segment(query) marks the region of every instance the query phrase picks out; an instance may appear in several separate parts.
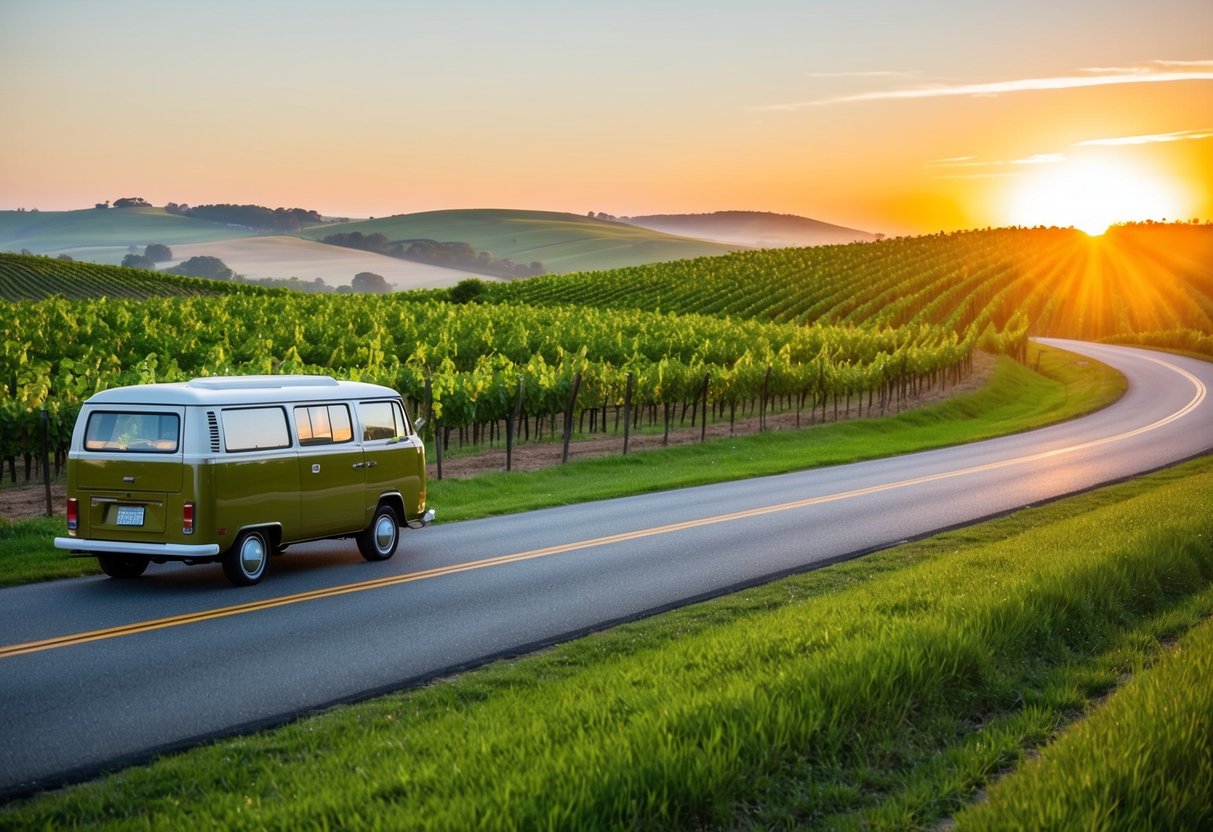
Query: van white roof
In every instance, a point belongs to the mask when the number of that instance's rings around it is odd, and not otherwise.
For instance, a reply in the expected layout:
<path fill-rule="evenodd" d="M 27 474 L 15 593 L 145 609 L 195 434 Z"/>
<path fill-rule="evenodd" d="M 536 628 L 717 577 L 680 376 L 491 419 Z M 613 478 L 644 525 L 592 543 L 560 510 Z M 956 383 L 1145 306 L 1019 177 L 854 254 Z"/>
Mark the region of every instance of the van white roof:
<path fill-rule="evenodd" d="M 307 375 L 247 375 L 196 378 L 187 382 L 148 384 L 114 388 L 99 392 L 86 400 L 88 405 L 195 405 L 214 406 L 346 400 L 395 398 L 400 394 L 388 387 L 369 383 L 338 380 L 329 376 Z"/>

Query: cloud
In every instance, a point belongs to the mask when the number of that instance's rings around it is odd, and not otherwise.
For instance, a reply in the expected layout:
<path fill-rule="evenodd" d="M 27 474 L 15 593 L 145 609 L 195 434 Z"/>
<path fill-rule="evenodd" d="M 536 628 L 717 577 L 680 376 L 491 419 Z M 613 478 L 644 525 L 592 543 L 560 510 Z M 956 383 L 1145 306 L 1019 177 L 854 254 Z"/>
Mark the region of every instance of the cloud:
<path fill-rule="evenodd" d="M 830 72 L 817 72 L 807 73 L 808 77 L 815 78 L 878 77 L 901 77 L 905 78 L 917 76 L 917 72 L 896 71 L 884 70 L 875 70 L 871 71 L 852 71 Z"/>
<path fill-rule="evenodd" d="M 795 103 L 767 105 L 754 109 L 767 110 L 794 110 L 840 104 L 895 100 L 909 100 L 964 96 L 985 96 L 1038 91 L 1048 91 L 1131 84 L 1180 82 L 1185 81 L 1213 81 L 1213 60 L 1194 61 L 1155 61 L 1135 66 L 1089 68 L 1078 74 L 1038 78 L 1027 78 L 993 82 L 961 84 L 937 84 L 910 88 L 883 90 Z"/>
<path fill-rule="evenodd" d="M 1012 161 L 1011 164 L 1020 165 L 1030 165 L 1051 164 L 1060 162 L 1065 160 L 1064 155 L 1057 153 L 1041 153 L 1028 157 Z"/>
<path fill-rule="evenodd" d="M 1193 140 L 1199 140 L 1213 138 L 1213 127 L 1208 129 L 1175 131 L 1168 133 L 1139 135 L 1093 139 L 1078 142 L 1076 146 L 1115 146 L 1138 145 Z"/>

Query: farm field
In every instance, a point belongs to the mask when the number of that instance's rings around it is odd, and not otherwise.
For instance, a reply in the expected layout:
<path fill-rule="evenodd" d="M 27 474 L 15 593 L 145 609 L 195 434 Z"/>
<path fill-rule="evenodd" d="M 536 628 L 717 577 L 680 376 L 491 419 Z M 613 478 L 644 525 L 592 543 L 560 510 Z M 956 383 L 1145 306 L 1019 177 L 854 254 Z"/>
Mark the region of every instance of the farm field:
<path fill-rule="evenodd" d="M 408 214 L 309 229 L 303 235 L 316 239 L 338 232 L 382 233 L 391 241 L 422 239 L 467 242 L 479 251 L 489 251 L 496 258 L 508 258 L 518 263 L 542 262 L 549 273 L 560 274 L 725 254 L 741 247 L 669 234 L 654 230 L 564 213 L 499 209 L 462 209 Z"/>
<path fill-rule="evenodd" d="M 415 289 L 448 287 L 470 276 L 469 272 L 400 259 L 375 253 L 328 245 L 291 236 L 258 236 L 246 238 L 172 246 L 174 260 L 165 267 L 194 256 L 217 257 L 238 274 L 249 279 L 298 277 L 305 282 L 319 278 L 332 287 L 348 285 L 353 277 L 362 271 L 381 275 L 393 289 L 398 291 Z M 480 279 L 492 282 L 494 278 L 476 274 Z"/>
<path fill-rule="evenodd" d="M 998 827 L 1002 818 L 1062 817 L 1088 827 L 1107 810 L 1103 793 L 1047 786 L 1048 799 L 1013 775 L 995 789 L 996 812 L 965 813 L 983 788 L 1036 754 L 1047 768 L 1055 755 L 1075 782 L 1110 782 L 1120 758 L 1106 750 L 1074 756 L 1089 734 L 1115 724 L 1117 736 L 1149 736 L 1161 714 L 1194 726 L 1207 725 L 1208 662 L 1204 659 L 1213 604 L 1213 549 L 1201 532 L 1213 517 L 1213 462 L 1207 457 L 1167 471 L 628 625 L 416 690 L 330 711 L 281 729 L 217 743 L 0 809 L 0 822 L 15 828 L 179 826 L 203 829 L 294 827 L 316 820 L 408 826 L 422 816 L 430 829 L 462 829 L 483 822 L 511 828 L 712 827 L 923 828 L 956 817 L 959 829 Z M 1199 828 L 1211 819 L 1198 781 L 1146 776 L 1122 780 L 1114 787 L 1118 813 Z M 1199 743 L 1143 743 L 1133 771 L 1201 774 L 1205 748 Z M 240 785 L 232 786 L 232 761 L 239 761 Z"/>

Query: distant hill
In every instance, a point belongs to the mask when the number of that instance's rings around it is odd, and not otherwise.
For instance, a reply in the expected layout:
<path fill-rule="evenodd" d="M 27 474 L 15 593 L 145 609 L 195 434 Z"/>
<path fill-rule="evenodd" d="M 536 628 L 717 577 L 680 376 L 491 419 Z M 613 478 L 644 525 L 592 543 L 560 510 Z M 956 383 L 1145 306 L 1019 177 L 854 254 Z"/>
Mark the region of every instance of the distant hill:
<path fill-rule="evenodd" d="M 263 288 L 203 279 L 160 274 L 156 272 L 83 262 L 70 262 L 42 256 L 30 256 L 0 252 L 0 301 L 40 300 L 57 295 L 70 299 L 109 297 L 114 298 L 137 298 L 265 293 Z"/>
<path fill-rule="evenodd" d="M 173 263 L 196 256 L 212 256 L 220 259 L 235 272 L 248 279 L 296 277 L 306 282 L 319 278 L 334 287 L 349 284 L 354 276 L 362 271 L 381 275 L 396 290 L 449 287 L 470 276 L 472 272 L 418 263 L 369 252 L 329 245 L 293 236 L 261 236 L 202 243 L 172 245 Z M 475 275 L 490 282 L 495 278 Z"/>
<path fill-rule="evenodd" d="M 548 273 L 563 273 L 614 268 L 729 253 L 744 247 L 673 235 L 660 231 L 568 213 L 495 209 L 459 209 L 418 213 L 305 229 L 302 236 L 318 240 L 330 234 L 355 232 L 384 234 L 391 242 L 423 240 L 466 242 L 478 251 L 487 251 L 495 258 L 526 264 L 540 261 Z"/>
<path fill-rule="evenodd" d="M 169 213 L 160 207 L 90 209 L 58 212 L 50 211 L 0 211 L 0 250 L 19 252 L 24 249 L 36 254 L 68 254 L 76 259 L 118 265 L 133 245 L 141 252 L 150 243 L 174 244 L 203 242 L 252 236 L 252 231 Z"/>
<path fill-rule="evenodd" d="M 707 214 L 670 214 L 620 218 L 622 222 L 662 232 L 757 248 L 774 248 L 842 244 L 880 239 L 882 235 L 836 225 L 795 215 L 750 211 L 721 211 Z"/>

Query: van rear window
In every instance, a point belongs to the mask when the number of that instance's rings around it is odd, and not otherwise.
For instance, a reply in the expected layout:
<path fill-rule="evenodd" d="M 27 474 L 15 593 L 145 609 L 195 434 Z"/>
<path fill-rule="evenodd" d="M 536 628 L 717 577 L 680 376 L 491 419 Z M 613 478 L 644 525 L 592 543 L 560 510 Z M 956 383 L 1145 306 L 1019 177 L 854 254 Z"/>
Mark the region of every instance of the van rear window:
<path fill-rule="evenodd" d="M 288 431 L 285 411 L 279 407 L 267 407 L 227 410 L 222 410 L 222 417 L 226 451 L 233 452 L 286 448 L 292 445 Z"/>
<path fill-rule="evenodd" d="M 89 417 L 86 427 L 84 445 L 85 450 L 99 452 L 141 453 L 176 453 L 179 443 L 179 415 L 174 413 L 94 411 Z"/>

